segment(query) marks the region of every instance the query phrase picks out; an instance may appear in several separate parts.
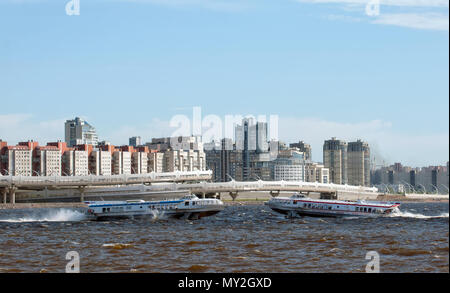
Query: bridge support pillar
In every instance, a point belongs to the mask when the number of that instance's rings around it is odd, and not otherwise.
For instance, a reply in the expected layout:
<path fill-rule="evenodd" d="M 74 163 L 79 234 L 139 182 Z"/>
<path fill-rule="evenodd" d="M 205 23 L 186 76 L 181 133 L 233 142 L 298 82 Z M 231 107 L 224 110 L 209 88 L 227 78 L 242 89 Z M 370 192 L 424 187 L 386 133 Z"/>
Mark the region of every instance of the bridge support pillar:
<path fill-rule="evenodd" d="M 15 195 L 16 195 L 15 193 L 17 189 L 16 187 L 11 187 L 9 190 L 9 196 L 10 202 L 11 204 L 15 204 Z"/>
<path fill-rule="evenodd" d="M 7 203 L 7 190 L 8 189 L 4 188 L 1 193 L 2 193 L 2 203 L 5 204 Z"/>
<path fill-rule="evenodd" d="M 279 196 L 280 192 L 281 191 L 270 191 L 270 195 L 273 197 L 275 197 Z"/>
<path fill-rule="evenodd" d="M 229 194 L 232 198 L 232 199 L 234 202 L 237 197 L 238 196 L 238 192 L 229 192 Z"/>
<path fill-rule="evenodd" d="M 201 198 L 204 199 L 205 199 L 205 192 L 202 192 Z"/>
<path fill-rule="evenodd" d="M 85 188 L 84 186 L 80 186 L 79 188 L 80 196 L 80 202 L 84 202 Z"/>

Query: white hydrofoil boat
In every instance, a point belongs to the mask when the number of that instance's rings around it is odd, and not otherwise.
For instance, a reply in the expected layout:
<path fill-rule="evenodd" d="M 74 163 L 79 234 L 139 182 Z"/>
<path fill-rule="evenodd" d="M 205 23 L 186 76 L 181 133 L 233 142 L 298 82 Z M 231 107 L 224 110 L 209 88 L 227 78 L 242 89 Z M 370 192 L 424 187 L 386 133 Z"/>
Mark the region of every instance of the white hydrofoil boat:
<path fill-rule="evenodd" d="M 126 218 L 144 216 L 150 216 L 155 215 L 155 213 L 163 214 L 166 216 L 178 218 L 197 219 L 207 216 L 213 215 L 221 211 L 224 207 L 223 201 L 216 199 L 200 199 L 194 195 L 187 195 L 179 199 L 156 201 L 133 200 L 121 201 L 93 201 L 85 202 L 87 205 L 86 213 L 88 217 L 97 220 L 102 220 L 112 218 Z"/>
<path fill-rule="evenodd" d="M 382 202 L 358 200 L 358 201 L 329 200 L 323 199 L 312 199 L 301 194 L 295 194 L 290 197 L 278 197 L 270 199 L 270 200 L 264 204 L 267 205 L 273 210 L 291 217 L 300 216 L 325 217 L 359 216 L 370 217 L 384 216 L 394 212 L 392 211 L 400 206 L 400 202 Z"/>

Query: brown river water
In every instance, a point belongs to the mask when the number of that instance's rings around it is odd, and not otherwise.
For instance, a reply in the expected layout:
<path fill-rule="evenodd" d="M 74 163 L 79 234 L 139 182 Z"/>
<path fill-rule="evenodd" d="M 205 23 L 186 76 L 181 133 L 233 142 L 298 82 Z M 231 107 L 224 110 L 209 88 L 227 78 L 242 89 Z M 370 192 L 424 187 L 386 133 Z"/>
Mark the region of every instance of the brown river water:
<path fill-rule="evenodd" d="M 380 272 L 449 272 L 449 221 L 448 217 L 449 203 L 440 203 L 406 203 L 401 206 L 400 211 L 391 217 L 377 218 L 301 218 L 289 219 L 272 211 L 262 204 L 236 205 L 227 206 L 223 211 L 213 216 L 191 221 L 167 218 L 160 214 L 155 217 L 99 222 L 86 220 L 80 210 L 63 208 L 45 209 L 0 210 L 0 272 L 65 272 L 67 262 L 66 255 L 70 250 L 79 253 L 80 272 L 215 272 L 222 273 L 245 272 L 289 272 L 293 273 L 314 272 L 365 272 L 367 252 L 372 251 L 379 253 Z"/>

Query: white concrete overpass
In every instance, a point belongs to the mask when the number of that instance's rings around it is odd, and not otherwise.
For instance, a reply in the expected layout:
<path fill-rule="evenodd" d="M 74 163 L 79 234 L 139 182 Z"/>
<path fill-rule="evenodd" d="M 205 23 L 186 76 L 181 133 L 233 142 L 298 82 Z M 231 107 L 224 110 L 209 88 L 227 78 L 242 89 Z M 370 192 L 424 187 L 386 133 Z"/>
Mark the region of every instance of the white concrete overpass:
<path fill-rule="evenodd" d="M 181 194 L 185 192 L 193 193 L 203 197 L 226 194 L 229 194 L 233 199 L 237 197 L 240 192 L 267 192 L 276 197 L 281 192 L 287 192 L 318 193 L 325 197 L 331 198 L 350 199 L 374 199 L 379 195 L 378 188 L 331 184 L 312 183 L 297 181 L 247 181 L 243 182 L 237 181 L 230 181 L 228 182 L 202 182 L 198 183 L 192 182 L 157 183 L 149 185 L 138 184 L 134 185 L 107 187 L 96 186 L 67 190 L 63 196 L 61 190 L 45 190 L 45 192 L 35 193 L 34 195 L 26 196 L 28 201 L 35 199 L 40 201 L 51 200 L 53 201 L 58 200 L 65 201 L 69 199 L 75 201 L 84 200 L 119 199 L 125 199 L 151 198 L 157 195 L 167 195 L 171 197 L 176 194 Z"/>
<path fill-rule="evenodd" d="M 334 184 L 314 183 L 298 181 L 248 181 L 242 182 L 238 181 L 234 181 L 215 183 L 204 182 L 198 183 L 188 183 L 176 184 L 177 189 L 184 189 L 188 190 L 192 193 L 204 195 L 214 193 L 229 193 L 231 197 L 235 198 L 239 192 L 258 191 L 263 191 L 270 192 L 272 196 L 277 196 L 280 192 L 285 191 L 307 193 L 319 193 L 331 198 L 337 198 L 338 195 L 349 194 L 359 195 L 366 198 L 376 198 L 379 194 L 378 189 L 374 187 L 355 186 Z M 158 186 L 152 186 L 152 188 L 158 188 Z"/>
<path fill-rule="evenodd" d="M 193 171 L 189 172 L 174 172 L 135 174 L 107 175 L 69 176 L 0 176 L 0 188 L 13 187 L 28 189 L 37 189 L 47 187 L 62 187 L 85 186 L 125 185 L 132 184 L 138 184 L 164 182 L 175 182 L 198 181 L 210 180 L 212 177 L 212 171 Z"/>
<path fill-rule="evenodd" d="M 86 187 L 101 186 L 110 186 L 143 184 L 147 184 L 167 182 L 178 182 L 201 181 L 210 180 L 212 177 L 212 171 L 199 171 L 181 172 L 177 171 L 175 172 L 153 173 L 139 174 L 108 175 L 70 176 L 0 176 L 0 190 L 5 204 L 7 195 L 9 193 L 10 202 L 15 203 L 15 194 L 18 189 L 29 190 L 60 189 L 65 188 L 77 188 L 83 191 Z"/>

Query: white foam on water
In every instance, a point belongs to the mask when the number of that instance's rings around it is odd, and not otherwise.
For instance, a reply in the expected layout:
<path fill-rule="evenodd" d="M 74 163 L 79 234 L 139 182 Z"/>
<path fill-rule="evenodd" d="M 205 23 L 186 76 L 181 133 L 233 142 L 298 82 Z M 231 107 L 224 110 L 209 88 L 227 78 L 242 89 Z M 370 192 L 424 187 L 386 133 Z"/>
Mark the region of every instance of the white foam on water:
<path fill-rule="evenodd" d="M 33 215 L 21 218 L 0 219 L 0 222 L 18 223 L 31 222 L 62 222 L 77 221 L 81 221 L 86 219 L 86 215 L 79 211 L 67 209 L 57 209 L 46 212 L 48 213 L 40 215 Z"/>
<path fill-rule="evenodd" d="M 168 218 L 167 217 L 164 211 L 157 210 L 155 209 L 151 209 L 150 212 L 151 212 L 152 220 L 164 219 Z"/>
<path fill-rule="evenodd" d="M 449 213 L 445 213 L 445 212 L 438 215 L 433 216 L 420 214 L 421 213 L 414 213 L 406 211 L 403 211 L 397 208 L 393 210 L 393 212 L 388 216 L 391 217 L 396 217 L 413 218 L 422 219 L 441 218 L 447 218 L 449 217 Z"/>

